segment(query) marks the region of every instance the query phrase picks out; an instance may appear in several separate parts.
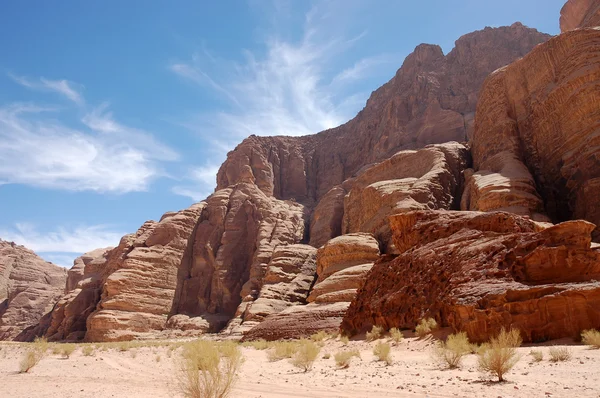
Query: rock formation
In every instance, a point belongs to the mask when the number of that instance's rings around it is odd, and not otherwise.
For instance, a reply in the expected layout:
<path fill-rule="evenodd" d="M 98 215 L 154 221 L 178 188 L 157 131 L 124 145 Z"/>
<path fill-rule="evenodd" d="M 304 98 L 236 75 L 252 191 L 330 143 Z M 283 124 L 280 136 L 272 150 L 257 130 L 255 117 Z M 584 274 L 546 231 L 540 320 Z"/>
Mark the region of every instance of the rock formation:
<path fill-rule="evenodd" d="M 600 1 L 596 0 L 568 0 L 561 10 L 560 24 L 561 32 L 565 32 L 571 30 L 579 28 L 588 27 L 600 26 Z"/>
<path fill-rule="evenodd" d="M 541 221 L 546 213 L 554 223 L 574 219 L 584 219 L 600 225 L 600 207 L 596 205 L 600 192 L 600 161 L 598 155 L 600 140 L 600 48 L 600 29 L 580 29 L 563 33 L 538 46 L 523 58 L 493 73 L 483 85 L 478 106 L 472 145 L 474 172 L 469 173 L 463 206 L 464 210 L 504 210 L 527 215 Z M 596 231 L 595 238 L 600 236 Z"/>
<path fill-rule="evenodd" d="M 50 312 L 64 291 L 67 275 L 66 269 L 45 261 L 39 257 L 32 251 L 24 247 L 11 242 L 0 240 L 0 340 L 15 340 L 24 341 L 32 339 L 35 335 L 32 331 L 46 314 Z"/>
<path fill-rule="evenodd" d="M 490 212 L 417 211 L 391 216 L 390 222 L 396 247 L 401 253 L 396 259 L 384 259 L 375 265 L 348 311 L 342 325 L 343 330 L 351 334 L 366 330 L 375 324 L 385 327 L 413 328 L 420 319 L 427 316 L 435 317 L 438 322 L 457 331 L 466 331 L 472 341 L 483 342 L 502 327 L 515 327 L 520 330 L 525 341 L 536 342 L 568 336 L 577 337 L 581 330 L 600 327 L 600 252 L 591 248 L 591 233 L 595 225 L 582 220 L 571 221 L 548 227 L 517 215 L 503 212 Z"/>

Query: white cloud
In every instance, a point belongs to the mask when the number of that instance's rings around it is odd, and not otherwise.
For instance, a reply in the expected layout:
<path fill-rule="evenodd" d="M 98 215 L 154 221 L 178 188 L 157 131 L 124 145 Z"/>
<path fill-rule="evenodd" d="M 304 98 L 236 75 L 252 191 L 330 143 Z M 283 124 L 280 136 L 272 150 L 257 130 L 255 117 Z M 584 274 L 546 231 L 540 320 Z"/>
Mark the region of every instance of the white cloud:
<path fill-rule="evenodd" d="M 195 201 L 201 201 L 208 197 L 213 191 L 216 184 L 216 177 L 219 167 L 217 164 L 208 164 L 204 166 L 193 168 L 186 177 L 183 182 L 184 184 L 172 187 L 171 191 L 175 194 L 188 197 Z"/>
<path fill-rule="evenodd" d="M 306 13 L 302 37 L 298 40 L 291 40 L 277 30 L 282 28 L 281 20 L 289 16 L 286 7 L 278 7 L 275 1 L 275 10 L 268 10 L 272 15 L 279 13 L 275 30 L 267 36 L 265 52 L 244 52 L 245 60 L 243 64 L 225 61 L 213 57 L 204 46 L 186 62 L 174 62 L 168 66 L 171 71 L 205 88 L 210 88 L 230 102 L 231 110 L 197 115 L 192 123 L 207 137 L 215 137 L 229 145 L 251 134 L 262 135 L 306 135 L 340 125 L 355 115 L 358 103 L 364 104 L 369 92 L 359 92 L 339 83 L 359 80 L 371 76 L 378 67 L 385 63 L 395 61 L 392 57 L 385 55 L 371 56 L 356 60 L 353 67 L 344 69 L 343 62 L 338 62 L 341 56 L 351 56 L 350 50 L 366 35 L 365 31 L 346 33 L 339 25 L 335 9 L 346 9 L 343 2 L 323 3 Z"/>
<path fill-rule="evenodd" d="M 7 241 L 13 241 L 18 244 L 26 247 L 38 253 L 48 252 L 59 253 L 84 253 L 99 248 L 113 246 L 117 246 L 121 238 L 125 234 L 110 229 L 109 226 L 104 225 L 86 226 L 80 226 L 72 228 L 58 227 L 55 231 L 43 232 L 39 231 L 35 225 L 30 223 L 16 223 L 13 228 L 5 229 L 0 229 L 0 238 Z"/>
<path fill-rule="evenodd" d="M 63 96 L 79 105 L 84 105 L 85 101 L 83 97 L 77 89 L 75 88 L 76 84 L 63 79 L 64 80 L 52 80 L 41 77 L 38 81 L 32 80 L 25 77 L 17 76 L 12 74 L 8 74 L 14 81 L 23 86 L 33 90 L 46 91 L 53 91 Z"/>
<path fill-rule="evenodd" d="M 115 122 L 104 106 L 89 113 L 84 120 L 91 130 L 71 128 L 52 117 L 54 109 L 28 104 L 12 104 L 0 108 L 0 181 L 7 183 L 17 183 L 40 187 L 79 191 L 88 190 L 100 192 L 113 192 L 120 193 L 146 190 L 153 179 L 164 174 L 159 161 L 177 159 L 177 154 L 170 149 L 154 141 L 151 135 L 139 130 L 127 128 Z"/>

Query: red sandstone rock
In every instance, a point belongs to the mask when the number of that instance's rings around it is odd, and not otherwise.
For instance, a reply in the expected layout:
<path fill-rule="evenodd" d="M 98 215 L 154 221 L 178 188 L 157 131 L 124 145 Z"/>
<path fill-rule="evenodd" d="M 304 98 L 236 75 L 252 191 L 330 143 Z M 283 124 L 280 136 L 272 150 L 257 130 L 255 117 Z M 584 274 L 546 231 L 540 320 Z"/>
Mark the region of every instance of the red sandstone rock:
<path fill-rule="evenodd" d="M 541 341 L 564 337 L 577 337 L 582 330 L 600 327 L 600 265 L 600 253 L 591 248 L 591 232 L 595 226 L 585 221 L 571 221 L 547 228 L 514 214 L 495 212 L 489 213 L 432 211 L 418 211 L 391 216 L 391 224 L 397 249 L 403 252 L 396 258 L 376 263 L 344 318 L 342 329 L 351 333 L 363 331 L 375 324 L 385 327 L 413 328 L 420 319 L 426 316 L 434 316 L 442 325 L 451 327 L 456 331 L 466 331 L 472 341 L 485 341 L 501 327 L 517 327 L 526 341 Z"/>
<path fill-rule="evenodd" d="M 564 32 L 578 28 L 587 27 L 600 26 L 600 0 L 568 0 L 561 10 L 560 22 L 561 32 Z"/>
<path fill-rule="evenodd" d="M 50 312 L 64 291 L 67 275 L 66 269 L 45 261 L 39 257 L 32 251 L 14 243 L 0 240 L 0 340 L 10 340 L 27 341 L 32 340 L 40 332 L 35 328 L 42 318 Z"/>

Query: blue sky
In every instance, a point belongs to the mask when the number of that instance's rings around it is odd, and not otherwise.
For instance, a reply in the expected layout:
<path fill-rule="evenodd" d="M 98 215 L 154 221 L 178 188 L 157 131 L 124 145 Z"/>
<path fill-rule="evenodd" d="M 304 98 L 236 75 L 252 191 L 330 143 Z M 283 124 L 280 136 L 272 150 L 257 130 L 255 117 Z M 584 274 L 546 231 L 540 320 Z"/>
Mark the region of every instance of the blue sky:
<path fill-rule="evenodd" d="M 228 152 L 247 135 L 303 135 L 338 125 L 353 117 L 374 89 L 389 80 L 415 46 L 423 42 L 440 44 L 447 53 L 460 35 L 489 26 L 511 25 L 516 20 L 547 33 L 558 34 L 559 11 L 565 0 L 510 0 L 491 2 L 478 0 L 364 1 L 343 0 L 323 1 L 133 1 L 20 1 L 2 2 L 0 9 L 0 238 L 23 244 L 59 265 L 70 266 L 75 256 L 95 248 L 116 245 L 123 234 L 135 231 L 147 219 L 158 219 L 165 211 L 182 209 L 207 196 L 214 189 L 216 171 Z"/>

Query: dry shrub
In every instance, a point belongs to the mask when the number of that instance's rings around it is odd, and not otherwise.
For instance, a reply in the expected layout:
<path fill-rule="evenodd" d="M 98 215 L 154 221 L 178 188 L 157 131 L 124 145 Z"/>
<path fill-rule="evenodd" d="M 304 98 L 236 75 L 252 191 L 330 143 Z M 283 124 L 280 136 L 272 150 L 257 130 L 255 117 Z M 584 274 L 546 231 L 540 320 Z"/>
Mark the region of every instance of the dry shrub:
<path fill-rule="evenodd" d="M 341 335 L 340 337 L 340 341 L 343 345 L 347 345 L 349 342 L 349 337 L 345 335 Z"/>
<path fill-rule="evenodd" d="M 531 350 L 529 354 L 530 354 L 535 362 L 540 362 L 542 361 L 544 356 L 542 351 L 540 350 Z"/>
<path fill-rule="evenodd" d="M 388 365 L 392 364 L 392 360 L 390 352 L 391 348 L 389 344 L 384 342 L 378 342 L 380 343 L 376 344 L 373 350 L 373 354 L 377 357 L 378 361 L 383 361 Z"/>
<path fill-rule="evenodd" d="M 381 337 L 383 333 L 383 328 L 379 326 L 373 325 L 371 331 L 366 333 L 366 340 L 369 341 L 373 341 L 381 338 Z"/>
<path fill-rule="evenodd" d="M 45 337 L 40 338 L 36 338 L 33 343 L 30 344 L 31 348 L 26 352 L 23 358 L 20 363 L 20 372 L 24 373 L 28 372 L 40 362 L 46 354 L 49 347 L 49 345 Z"/>
<path fill-rule="evenodd" d="M 355 357 L 360 358 L 360 354 L 358 350 L 352 350 L 350 351 L 341 351 L 335 354 L 334 357 L 337 366 L 341 369 L 348 368 L 350 364 L 352 358 Z"/>
<path fill-rule="evenodd" d="M 61 344 L 52 344 L 51 346 L 52 354 L 57 355 L 62 354 L 63 349 L 61 346 Z"/>
<path fill-rule="evenodd" d="M 588 330 L 586 330 L 581 333 L 582 341 L 585 344 L 590 346 L 591 348 L 596 349 L 600 349 L 600 331 L 592 329 Z"/>
<path fill-rule="evenodd" d="M 299 342 L 297 346 L 297 350 L 290 362 L 295 366 L 307 372 L 312 369 L 312 367 L 320 352 L 320 347 L 312 341 L 303 339 Z"/>
<path fill-rule="evenodd" d="M 393 328 L 389 331 L 391 339 L 397 344 L 401 342 L 402 341 L 404 337 L 402 332 L 397 328 Z"/>
<path fill-rule="evenodd" d="M 184 345 L 180 367 L 180 389 L 185 397 L 196 398 L 224 398 L 229 395 L 237 378 L 237 374 L 243 362 L 243 358 L 238 346 L 234 342 L 215 343 L 203 340 L 198 340 Z"/>
<path fill-rule="evenodd" d="M 322 358 L 325 359 L 329 359 L 331 358 L 331 354 L 329 353 L 325 353 Z"/>
<path fill-rule="evenodd" d="M 257 350 L 264 350 L 268 348 L 269 348 L 269 344 L 266 340 L 262 339 L 257 340 L 243 343 L 242 345 L 245 347 L 251 347 Z"/>
<path fill-rule="evenodd" d="M 278 341 L 272 343 L 272 346 L 268 353 L 268 359 L 272 362 L 281 360 L 287 358 L 292 358 L 298 349 L 298 341 Z"/>
<path fill-rule="evenodd" d="M 63 344 L 62 347 L 61 353 L 63 357 L 67 359 L 71 357 L 69 356 L 75 351 L 76 347 L 74 344 Z"/>
<path fill-rule="evenodd" d="M 159 355 L 158 354 L 155 358 L 155 360 L 157 363 L 161 361 L 161 356 Z"/>
<path fill-rule="evenodd" d="M 517 348 L 521 345 L 522 341 L 519 330 L 511 329 L 508 333 L 503 327 L 500 333 L 497 337 L 491 339 L 489 344 L 482 345 L 478 355 L 478 363 L 480 371 L 490 373 L 498 378 L 499 383 L 504 380 L 504 375 L 518 362 L 519 358 L 517 354 Z"/>
<path fill-rule="evenodd" d="M 324 331 L 320 331 L 310 336 L 310 339 L 315 342 L 320 342 L 325 340 L 331 337 L 329 334 Z"/>
<path fill-rule="evenodd" d="M 438 325 L 434 318 L 426 318 L 421 320 L 420 321 L 418 325 L 417 325 L 415 329 L 415 333 L 421 338 L 423 338 L 438 328 Z"/>
<path fill-rule="evenodd" d="M 558 362 L 567 361 L 571 359 L 572 358 L 572 354 L 571 350 L 567 347 L 566 347 L 553 346 L 549 348 L 550 361 L 553 362 Z"/>
<path fill-rule="evenodd" d="M 471 347 L 467 336 L 465 332 L 461 332 L 457 334 L 452 334 L 448 336 L 446 342 L 439 342 L 433 352 L 435 359 L 446 366 L 451 369 L 459 367 L 464 356 L 471 352 Z"/>

